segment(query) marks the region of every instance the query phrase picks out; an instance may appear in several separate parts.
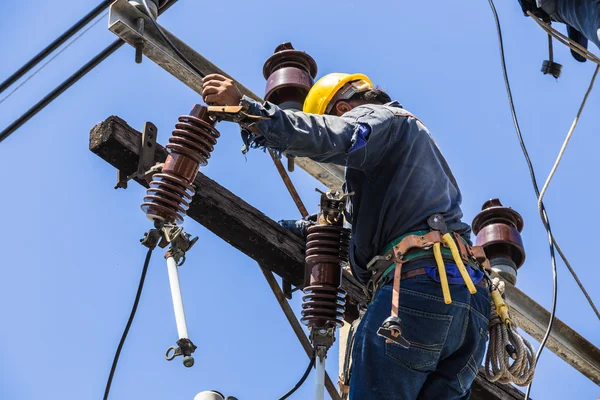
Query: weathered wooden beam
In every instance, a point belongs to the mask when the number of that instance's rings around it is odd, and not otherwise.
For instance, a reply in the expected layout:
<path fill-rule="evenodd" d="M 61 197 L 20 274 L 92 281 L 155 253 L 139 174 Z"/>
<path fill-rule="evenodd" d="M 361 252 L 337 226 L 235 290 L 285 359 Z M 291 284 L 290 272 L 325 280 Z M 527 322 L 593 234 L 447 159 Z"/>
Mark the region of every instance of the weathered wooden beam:
<path fill-rule="evenodd" d="M 304 242 L 284 229 L 274 221 L 217 183 L 198 172 L 194 185 L 200 188 L 194 197 L 187 216 L 201 224 L 234 247 L 255 260 L 264 268 L 277 274 L 295 285 L 300 285 L 303 279 L 304 261 Z M 90 135 L 90 150 L 118 169 L 129 175 L 137 170 L 141 133 L 129 126 L 120 118 L 112 116 L 92 128 Z M 473 384 L 472 400 L 520 400 L 524 395 L 509 385 L 496 384 L 486 381 L 484 376 L 480 373 Z M 356 317 L 354 305 L 366 300 L 363 291 L 344 270 L 343 288 L 347 291 L 349 306 L 346 320 L 351 321 Z M 156 147 L 155 162 L 163 162 L 166 158 L 167 152 L 161 145 Z M 147 186 L 146 182 L 136 179 L 138 183 Z"/>
<path fill-rule="evenodd" d="M 489 381 L 485 377 L 483 367 L 481 367 L 475 380 L 472 386 L 472 392 L 469 400 L 522 400 L 525 398 L 525 394 L 513 386 Z"/>

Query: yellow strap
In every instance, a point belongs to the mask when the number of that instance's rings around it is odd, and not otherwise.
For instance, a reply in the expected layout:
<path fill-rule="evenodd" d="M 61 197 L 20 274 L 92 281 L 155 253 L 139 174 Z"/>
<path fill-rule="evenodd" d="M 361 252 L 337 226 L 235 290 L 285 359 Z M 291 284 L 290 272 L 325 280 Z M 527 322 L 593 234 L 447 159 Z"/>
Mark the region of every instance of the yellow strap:
<path fill-rule="evenodd" d="M 500 317 L 507 327 L 510 327 L 511 321 L 508 313 L 509 309 L 502 297 L 498 289 L 494 289 L 491 293 L 491 296 L 496 308 L 497 313 Z"/>
<path fill-rule="evenodd" d="M 471 278 L 466 269 L 459 253 L 457 246 L 452 237 L 450 233 L 443 234 L 444 241 L 450 249 L 454 260 L 465 283 L 470 293 L 473 294 L 477 293 L 476 289 Z"/>
<path fill-rule="evenodd" d="M 446 304 L 451 304 L 452 302 L 448 281 L 445 266 L 441 252 L 441 243 L 438 242 L 433 245 L 433 251 L 439 273 L 442 289 L 444 300 Z"/>

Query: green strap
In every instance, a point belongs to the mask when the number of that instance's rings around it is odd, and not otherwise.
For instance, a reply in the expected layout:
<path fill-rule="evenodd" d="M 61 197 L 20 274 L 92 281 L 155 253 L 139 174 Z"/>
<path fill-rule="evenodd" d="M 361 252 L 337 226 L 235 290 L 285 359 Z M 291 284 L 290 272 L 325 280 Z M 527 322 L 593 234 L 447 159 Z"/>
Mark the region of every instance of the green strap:
<path fill-rule="evenodd" d="M 405 237 L 413 235 L 422 236 L 430 232 L 429 230 L 419 230 L 417 231 L 409 232 L 395 239 L 384 247 L 383 254 L 387 253 L 391 249 L 402 241 Z M 433 249 L 427 250 L 419 250 L 411 252 L 403 257 L 407 261 L 429 255 L 429 254 L 433 255 Z M 447 256 L 452 258 L 451 250 L 442 246 L 441 251 L 443 256 Z"/>
<path fill-rule="evenodd" d="M 431 231 L 429 230 L 416 230 L 418 231 L 409 232 L 395 239 L 387 245 L 385 247 L 382 254 L 386 253 L 402 241 L 405 237 L 413 235 L 423 236 Z M 433 257 L 433 248 L 428 250 L 419 250 L 411 252 L 403 256 L 403 259 L 407 262 L 418 258 L 422 258 L 431 255 L 429 256 Z M 445 247 L 441 247 L 441 253 L 443 258 L 454 263 L 454 261 L 450 249 Z M 379 281 L 383 280 L 390 272 L 394 270 L 396 265 L 395 263 L 388 267 L 379 279 Z M 467 264 L 473 268 L 478 268 L 470 262 Z M 466 245 L 468 243 L 461 237 L 461 238 Z"/>

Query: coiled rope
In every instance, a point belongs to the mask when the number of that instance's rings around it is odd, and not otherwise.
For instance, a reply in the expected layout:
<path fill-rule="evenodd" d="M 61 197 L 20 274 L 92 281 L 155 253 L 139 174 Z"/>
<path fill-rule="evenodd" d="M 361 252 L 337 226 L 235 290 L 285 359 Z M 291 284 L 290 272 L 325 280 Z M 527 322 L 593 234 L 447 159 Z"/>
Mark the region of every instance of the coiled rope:
<path fill-rule="evenodd" d="M 534 360 L 535 356 L 535 352 L 531 344 L 517 332 L 517 326 L 511 321 L 504 322 L 497 312 L 494 304 L 492 302 L 490 319 L 488 328 L 490 337 L 489 345 L 485 361 L 485 374 L 487 379 L 492 382 L 509 383 L 513 383 L 520 386 L 527 386 L 533 379 L 535 368 Z M 499 290 L 502 295 L 506 284 L 498 278 L 492 278 L 492 286 L 495 290 Z"/>

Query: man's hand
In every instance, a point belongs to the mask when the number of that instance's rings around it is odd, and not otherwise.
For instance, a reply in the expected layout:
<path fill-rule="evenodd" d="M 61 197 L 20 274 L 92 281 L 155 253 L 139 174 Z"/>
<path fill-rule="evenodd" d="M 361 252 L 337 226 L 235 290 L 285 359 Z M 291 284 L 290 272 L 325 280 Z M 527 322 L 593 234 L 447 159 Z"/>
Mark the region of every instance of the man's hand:
<path fill-rule="evenodd" d="M 202 96 L 205 103 L 209 105 L 222 106 L 234 106 L 238 105 L 242 97 L 241 93 L 232 80 L 220 74 L 211 74 L 202 79 L 203 89 Z"/>

